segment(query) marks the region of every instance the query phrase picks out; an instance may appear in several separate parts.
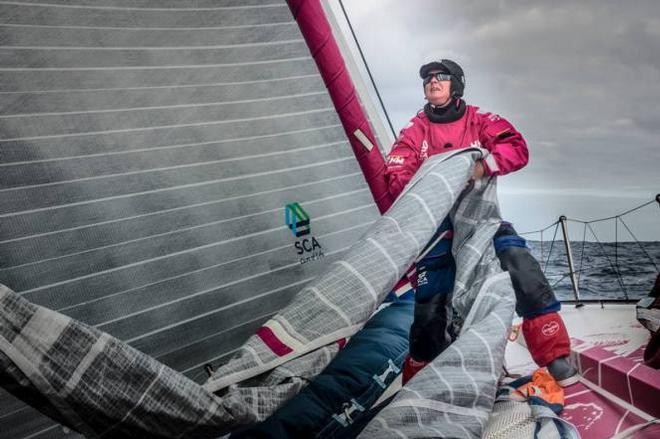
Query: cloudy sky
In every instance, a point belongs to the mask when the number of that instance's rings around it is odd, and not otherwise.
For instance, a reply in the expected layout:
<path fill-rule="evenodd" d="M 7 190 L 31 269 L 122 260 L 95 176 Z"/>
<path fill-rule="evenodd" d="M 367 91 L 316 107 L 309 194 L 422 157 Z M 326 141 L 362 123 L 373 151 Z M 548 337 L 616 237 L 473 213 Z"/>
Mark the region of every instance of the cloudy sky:
<path fill-rule="evenodd" d="M 660 191 L 660 2 L 654 0 L 629 2 L 594 0 L 544 2 L 540 1 L 412 0 L 344 0 L 345 6 L 396 130 L 403 126 L 424 104 L 422 86 L 417 74 L 421 63 L 448 57 L 464 67 L 467 83 L 465 97 L 467 102 L 508 118 L 526 137 L 530 150 L 530 164 L 523 170 L 498 180 L 504 217 L 513 221 L 520 231 L 539 229 L 553 222 L 560 215 L 587 220 L 617 214 L 651 199 Z M 660 240 L 660 210 L 656 203 L 624 218 L 641 240 Z M 614 224 L 610 222 L 596 227 L 600 239 L 612 239 Z"/>

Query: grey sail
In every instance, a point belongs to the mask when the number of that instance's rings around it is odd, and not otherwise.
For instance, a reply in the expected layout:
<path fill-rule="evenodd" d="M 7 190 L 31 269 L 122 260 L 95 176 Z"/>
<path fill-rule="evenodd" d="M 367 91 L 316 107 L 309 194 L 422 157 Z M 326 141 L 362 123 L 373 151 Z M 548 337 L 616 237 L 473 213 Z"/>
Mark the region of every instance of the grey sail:
<path fill-rule="evenodd" d="M 363 437 L 479 436 L 491 409 L 513 304 L 509 277 L 500 270 L 491 242 L 500 221 L 495 178 L 466 187 L 476 161 L 488 152 L 471 148 L 429 159 L 388 213 L 380 216 L 326 88 L 286 2 L 274 0 L 163 0 L 56 0 L 46 3 L 29 0 L 0 4 L 0 364 L 0 412 L 0 432 L 13 439 L 73 437 L 69 427 L 89 437 L 212 437 L 266 418 L 322 370 L 344 344 L 370 318 L 448 214 L 456 227 L 453 252 L 459 264 L 453 304 L 464 324 L 460 338 L 415 379 L 362 432 Z M 39 408 L 46 416 L 25 405 L 9 392 Z"/>
<path fill-rule="evenodd" d="M 365 232 L 379 216 L 316 67 L 284 0 L 98 1 L 0 2 L 0 282 L 35 304 L 45 306 L 107 332 L 198 382 L 205 380 L 204 364 L 222 365 L 242 342 Z M 68 437 L 58 425 L 0 389 L 0 428 L 3 437 L 26 438 Z M 285 207 L 296 202 L 309 217 L 308 234 L 299 236 L 286 224 Z"/>
<path fill-rule="evenodd" d="M 506 339 L 507 323 L 513 311 L 513 296 L 508 274 L 500 271 L 490 239 L 500 223 L 494 180 L 476 183 L 470 191 L 464 191 L 475 160 L 483 156 L 483 150 L 469 149 L 453 154 L 439 155 L 429 159 L 393 207 L 336 262 L 296 295 L 292 302 L 265 324 L 280 339 L 274 348 L 271 337 L 252 336 L 231 361 L 203 386 L 110 335 L 57 312 L 29 302 L 4 286 L 0 287 L 0 372 L 3 386 L 57 420 L 90 437 L 213 437 L 264 419 L 321 370 L 338 350 L 332 341 L 352 335 L 366 321 L 433 234 L 442 219 L 450 213 L 458 234 L 453 248 L 459 263 L 457 278 L 475 277 L 472 281 L 456 290 L 457 311 L 464 317 L 463 335 L 417 379 L 413 379 L 375 420 L 376 430 L 368 426 L 363 437 L 405 436 L 418 438 L 419 433 L 446 431 L 443 427 L 453 424 L 452 435 L 462 430 L 466 437 L 478 437 L 491 408 Z M 282 342 L 290 347 L 290 355 L 277 351 Z M 448 425 L 437 417 L 444 412 Z M 229 385 L 220 395 L 212 393 Z M 451 422 L 450 414 L 461 414 Z M 484 362 L 483 349 L 489 353 Z M 437 386 L 440 379 L 446 388 Z"/>

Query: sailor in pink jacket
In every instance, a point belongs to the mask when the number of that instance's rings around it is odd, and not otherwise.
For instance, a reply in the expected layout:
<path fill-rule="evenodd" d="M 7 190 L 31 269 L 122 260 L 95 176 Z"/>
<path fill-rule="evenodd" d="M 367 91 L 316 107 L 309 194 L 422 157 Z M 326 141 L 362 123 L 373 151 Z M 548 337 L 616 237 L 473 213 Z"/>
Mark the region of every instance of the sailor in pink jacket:
<path fill-rule="evenodd" d="M 461 98 L 463 85 L 457 79 L 453 89 L 453 95 L 449 93 L 451 79 L 443 79 L 452 75 L 441 73 L 425 77 L 425 92 L 433 99 L 437 94 L 440 99 L 449 99 L 444 106 L 428 103 L 402 130 L 387 158 L 387 169 L 386 173 L 390 192 L 396 198 L 421 165 L 423 161 L 432 155 L 473 146 L 481 146 L 491 153 L 477 167 L 477 175 L 504 175 L 522 168 L 528 163 L 528 150 L 522 135 L 505 119 L 496 114 L 479 112 L 479 108 L 465 103 Z"/>
<path fill-rule="evenodd" d="M 478 107 L 467 105 L 462 98 L 465 82 L 463 70 L 454 61 L 443 60 L 423 65 L 420 70 L 427 104 L 402 130 L 386 160 L 386 176 L 390 193 L 395 199 L 426 159 L 432 155 L 478 145 L 489 151 L 488 155 L 476 164 L 473 179 L 479 179 L 485 176 L 504 175 L 522 168 L 528 163 L 528 149 L 523 137 L 510 122 L 496 114 L 479 112 Z M 494 239 L 495 248 L 503 269 L 510 273 L 517 299 L 516 310 L 523 319 L 523 333 L 532 357 L 541 367 L 547 366 L 553 376 L 563 385 L 569 385 L 577 381 L 576 370 L 566 361 L 570 350 L 570 343 L 564 323 L 558 313 L 560 306 L 538 263 L 529 253 L 524 239 L 518 236 L 510 223 L 503 222 Z M 451 304 L 455 267 L 451 251 L 451 223 L 446 218 L 435 235 L 449 231 L 417 264 L 417 270 L 415 319 L 410 332 L 410 354 L 404 365 L 404 382 L 449 345 L 454 337 Z"/>

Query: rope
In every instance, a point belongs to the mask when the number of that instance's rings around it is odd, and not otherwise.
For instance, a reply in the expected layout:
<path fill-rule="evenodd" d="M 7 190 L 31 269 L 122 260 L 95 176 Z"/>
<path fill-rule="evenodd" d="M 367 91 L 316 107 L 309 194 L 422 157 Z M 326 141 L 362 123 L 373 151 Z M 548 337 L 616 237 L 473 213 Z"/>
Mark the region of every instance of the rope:
<path fill-rule="evenodd" d="M 581 251 L 580 263 L 578 271 L 577 270 L 578 277 L 577 281 L 579 286 L 580 281 L 581 277 L 581 273 L 583 264 L 584 254 L 584 248 L 586 240 L 586 225 L 585 223 L 583 230 L 583 237 Z"/>
<path fill-rule="evenodd" d="M 562 281 L 567 278 L 570 274 L 571 273 L 566 273 L 559 279 L 554 283 L 551 286 L 551 287 L 554 291 L 554 287 L 560 283 Z"/>
<path fill-rule="evenodd" d="M 558 220 L 555 224 L 555 229 L 548 256 L 543 268 L 543 273 L 545 276 L 545 274 L 549 261 L 553 248 L 558 228 L 559 224 Z"/>
<path fill-rule="evenodd" d="M 357 38 L 345 8 L 343 4 L 342 0 L 339 0 L 339 4 L 341 8 L 344 15 L 352 36 L 356 44 L 357 48 L 371 82 L 374 89 L 391 131 L 394 139 L 398 138 L 394 129 L 394 128 L 384 104 L 372 74 Z"/>
<path fill-rule="evenodd" d="M 645 248 L 641 243 L 636 237 L 631 230 L 623 220 L 622 218 L 618 218 L 627 230 L 644 253 L 651 262 L 655 268 L 657 272 L 660 272 L 660 270 L 655 262 L 655 261 L 651 255 L 649 254 Z"/>
<path fill-rule="evenodd" d="M 618 254 L 618 220 L 619 218 L 617 217 L 614 222 L 615 230 L 615 265 L 617 273 L 619 273 Z"/>
<path fill-rule="evenodd" d="M 660 200 L 659 202 L 656 196 L 656 199 L 651 200 L 647 202 L 641 204 L 624 212 L 612 216 L 591 220 L 587 221 L 575 219 L 568 219 L 571 221 L 582 223 L 591 223 L 600 222 L 613 219 L 624 216 L 628 214 L 638 210 L 652 203 L 657 202 L 660 208 Z"/>
<path fill-rule="evenodd" d="M 520 233 L 518 233 L 519 237 L 521 235 L 525 235 L 538 233 L 542 233 L 546 230 L 558 224 L 559 222 L 560 221 L 556 221 L 542 229 L 531 231 Z"/>
<path fill-rule="evenodd" d="M 638 206 L 616 215 L 608 217 L 591 220 L 587 221 L 575 219 L 568 219 L 571 221 L 588 224 L 610 220 L 627 215 L 628 214 L 640 209 L 650 204 L 658 201 L 655 198 Z M 659 206 L 660 208 L 660 201 Z"/>

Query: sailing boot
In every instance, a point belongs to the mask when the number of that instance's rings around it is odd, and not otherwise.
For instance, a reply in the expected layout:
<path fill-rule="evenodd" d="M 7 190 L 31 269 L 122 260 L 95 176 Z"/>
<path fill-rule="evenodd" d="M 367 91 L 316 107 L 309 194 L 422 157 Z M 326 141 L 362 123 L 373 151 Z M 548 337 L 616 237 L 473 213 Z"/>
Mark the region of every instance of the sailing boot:
<path fill-rule="evenodd" d="M 421 370 L 430 362 L 424 361 L 417 361 L 413 359 L 409 354 L 405 359 L 403 364 L 402 371 L 402 385 L 404 385 Z"/>
<path fill-rule="evenodd" d="M 568 357 L 563 357 L 557 358 L 548 364 L 547 367 L 548 371 L 561 387 L 567 387 L 576 383 L 579 381 L 579 377 L 577 369 L 569 362 Z"/>

